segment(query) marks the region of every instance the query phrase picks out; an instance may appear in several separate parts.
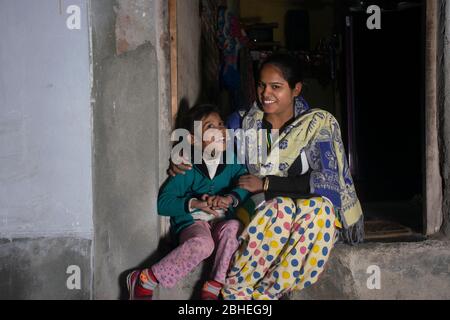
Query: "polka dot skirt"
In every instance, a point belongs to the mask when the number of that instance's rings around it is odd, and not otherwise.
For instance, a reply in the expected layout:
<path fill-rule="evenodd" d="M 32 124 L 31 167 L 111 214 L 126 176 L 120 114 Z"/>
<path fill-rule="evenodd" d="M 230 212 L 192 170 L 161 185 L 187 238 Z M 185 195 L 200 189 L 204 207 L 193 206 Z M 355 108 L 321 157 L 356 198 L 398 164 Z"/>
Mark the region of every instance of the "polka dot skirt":
<path fill-rule="evenodd" d="M 222 293 L 225 300 L 268 300 L 277 299 L 285 294 L 295 290 L 301 290 L 310 286 L 316 282 L 323 271 L 334 243 L 336 233 L 334 208 L 330 202 L 320 197 L 313 198 L 306 200 L 295 200 L 280 197 L 271 201 L 258 211 L 240 238 L 240 247 L 234 256 Z"/>

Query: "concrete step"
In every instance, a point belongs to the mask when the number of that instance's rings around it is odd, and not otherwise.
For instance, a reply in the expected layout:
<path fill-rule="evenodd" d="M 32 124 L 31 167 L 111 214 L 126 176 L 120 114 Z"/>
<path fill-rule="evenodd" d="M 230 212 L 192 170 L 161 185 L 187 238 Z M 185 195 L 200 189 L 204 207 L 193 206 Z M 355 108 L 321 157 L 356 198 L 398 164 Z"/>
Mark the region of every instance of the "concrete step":
<path fill-rule="evenodd" d="M 420 242 L 384 243 L 367 243 L 355 247 L 339 244 L 335 247 L 325 270 L 316 284 L 311 287 L 299 292 L 292 293 L 285 298 L 290 300 L 331 299 L 450 299 L 450 241 L 429 240 Z M 181 300 L 198 299 L 198 292 L 206 277 L 209 263 L 207 262 L 201 265 L 173 289 L 160 289 L 157 298 L 167 300 Z M 376 283 L 374 279 L 374 271 L 379 270 L 380 288 L 372 288 Z"/>

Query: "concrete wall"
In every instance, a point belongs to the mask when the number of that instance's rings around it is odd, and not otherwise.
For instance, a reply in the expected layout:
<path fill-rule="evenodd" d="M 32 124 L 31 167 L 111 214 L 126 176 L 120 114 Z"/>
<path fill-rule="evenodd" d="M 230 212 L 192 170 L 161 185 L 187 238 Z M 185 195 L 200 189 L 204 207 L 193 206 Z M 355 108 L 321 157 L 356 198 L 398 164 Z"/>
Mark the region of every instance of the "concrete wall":
<path fill-rule="evenodd" d="M 89 298 L 91 275 L 91 259 L 90 248 L 93 230 L 92 211 L 91 135 L 89 29 L 88 30 L 87 0 L 72 0 L 69 5 L 76 5 L 80 8 L 81 30 L 69 30 L 66 25 L 68 4 L 60 4 L 52 0 L 20 0 L 14 1 L 0 0 L 0 33 L 2 41 L 0 47 L 0 237 L 0 279 L 0 298 Z M 66 288 L 67 267 L 71 265 L 78 265 L 81 269 L 82 289 L 71 291 Z"/>
<path fill-rule="evenodd" d="M 145 25 L 152 25 L 161 18 L 154 11 L 160 7 L 157 1 L 146 0 L 130 2 L 126 0 L 92 0 L 92 23 L 94 70 L 94 156 L 94 220 L 95 224 L 94 299 L 117 299 L 124 293 L 125 277 L 128 271 L 142 264 L 148 266 L 150 261 L 160 257 L 154 254 L 159 242 L 159 221 L 156 209 L 156 202 L 161 171 L 165 172 L 165 166 L 161 163 L 160 154 L 167 151 L 169 144 L 168 135 L 165 144 L 160 145 L 160 133 L 168 131 L 167 120 L 160 121 L 159 114 L 168 114 L 160 111 L 160 102 L 158 80 L 159 73 L 156 44 L 156 27 L 141 28 Z"/>
<path fill-rule="evenodd" d="M 44 237 L 42 238 L 21 238 L 0 241 L 0 300 L 21 300 L 28 299 L 43 300 L 86 300 L 91 298 L 91 252 L 92 240 L 70 237 Z M 73 285 L 77 281 L 73 279 L 74 272 L 67 268 L 71 266 L 78 266 L 80 273 L 80 289 L 69 290 L 67 284 Z"/>

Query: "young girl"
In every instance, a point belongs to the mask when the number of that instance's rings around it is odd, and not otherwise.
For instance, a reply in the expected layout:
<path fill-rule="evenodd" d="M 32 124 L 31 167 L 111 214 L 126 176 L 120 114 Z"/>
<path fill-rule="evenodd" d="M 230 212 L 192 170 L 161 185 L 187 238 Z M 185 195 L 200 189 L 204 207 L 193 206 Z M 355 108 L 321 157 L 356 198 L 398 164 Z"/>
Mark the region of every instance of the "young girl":
<path fill-rule="evenodd" d="M 194 134 L 194 121 L 200 121 L 203 134 L 208 136 L 208 130 L 215 129 L 222 133 L 223 139 L 202 139 L 211 141 L 203 141 L 201 145 L 202 153 L 207 148 L 215 153 L 211 157 L 203 156 L 201 164 L 194 164 L 193 168 L 182 175 L 171 177 L 161 189 L 158 199 L 158 214 L 170 217 L 172 232 L 177 238 L 180 245 L 159 262 L 148 269 L 132 271 L 127 278 L 127 284 L 131 299 L 138 299 L 151 300 L 155 289 L 159 285 L 165 288 L 172 288 L 181 279 L 191 272 L 199 263 L 212 255 L 216 251 L 215 257 L 210 279 L 204 284 L 201 295 L 201 299 L 217 300 L 225 279 L 231 259 L 239 244 L 237 239 L 240 226 L 239 220 L 232 219 L 235 208 L 246 199 L 248 192 L 240 188 L 233 188 L 240 176 L 247 174 L 245 166 L 237 164 L 220 164 L 226 160 L 225 153 L 226 143 L 225 126 L 216 107 L 211 105 L 199 105 L 192 108 L 186 113 L 179 116 L 179 128 L 188 130 L 192 141 Z"/>

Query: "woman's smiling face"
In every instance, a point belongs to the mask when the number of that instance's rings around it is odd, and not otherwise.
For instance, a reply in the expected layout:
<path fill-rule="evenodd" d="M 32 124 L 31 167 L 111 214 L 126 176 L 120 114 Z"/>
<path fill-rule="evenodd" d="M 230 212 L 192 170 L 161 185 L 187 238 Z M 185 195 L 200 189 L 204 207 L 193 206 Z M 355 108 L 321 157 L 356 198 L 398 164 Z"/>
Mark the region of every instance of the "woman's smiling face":
<path fill-rule="evenodd" d="M 264 66 L 261 72 L 257 91 L 259 99 L 265 113 L 270 114 L 285 115 L 293 112 L 293 106 L 294 98 L 300 94 L 302 86 L 301 83 L 296 84 L 295 88 L 293 90 L 287 81 L 284 77 L 280 69 L 273 65 L 269 64 Z"/>

